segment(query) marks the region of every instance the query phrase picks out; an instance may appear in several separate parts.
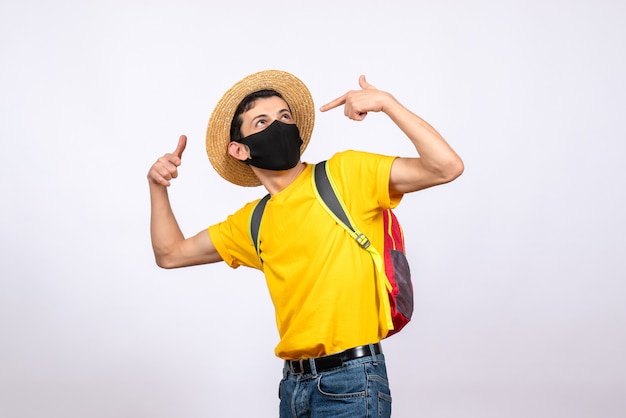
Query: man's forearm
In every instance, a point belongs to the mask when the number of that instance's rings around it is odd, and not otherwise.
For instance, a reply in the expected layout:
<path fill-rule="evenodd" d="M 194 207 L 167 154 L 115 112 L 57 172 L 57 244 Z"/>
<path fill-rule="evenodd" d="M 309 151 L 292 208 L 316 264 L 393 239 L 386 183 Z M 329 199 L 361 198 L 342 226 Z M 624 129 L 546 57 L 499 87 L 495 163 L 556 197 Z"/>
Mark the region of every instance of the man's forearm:
<path fill-rule="evenodd" d="M 433 172 L 440 172 L 451 171 L 455 173 L 459 170 L 458 166 L 462 165 L 461 159 L 440 134 L 427 122 L 394 100 L 383 110 L 407 136 L 411 141 L 415 147 L 421 159 L 424 168 Z"/>
<path fill-rule="evenodd" d="M 185 239 L 183 235 L 172 211 L 166 187 L 150 183 L 151 213 L 151 218 L 150 227 L 152 244 L 157 264 L 162 265 L 162 260 L 173 252 L 177 244 Z"/>

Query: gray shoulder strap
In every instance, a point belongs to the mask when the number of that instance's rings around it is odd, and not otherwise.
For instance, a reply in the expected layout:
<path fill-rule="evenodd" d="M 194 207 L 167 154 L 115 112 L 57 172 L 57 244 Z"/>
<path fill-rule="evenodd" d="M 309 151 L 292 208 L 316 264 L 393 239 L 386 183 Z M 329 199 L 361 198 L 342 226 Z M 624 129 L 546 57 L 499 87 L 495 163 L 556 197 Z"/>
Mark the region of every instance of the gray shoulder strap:
<path fill-rule="evenodd" d="M 319 195 L 328 210 L 333 214 L 347 227 L 354 232 L 355 230 L 348 216 L 344 210 L 337 194 L 331 183 L 326 170 L 326 161 L 322 161 L 317 164 L 314 174 L 315 185 Z"/>
<path fill-rule="evenodd" d="M 250 232 L 251 238 L 258 256 L 260 259 L 259 239 L 259 235 L 260 225 L 264 210 L 268 200 L 271 198 L 270 194 L 266 194 L 257 204 L 254 209 L 251 217 L 250 228 Z"/>

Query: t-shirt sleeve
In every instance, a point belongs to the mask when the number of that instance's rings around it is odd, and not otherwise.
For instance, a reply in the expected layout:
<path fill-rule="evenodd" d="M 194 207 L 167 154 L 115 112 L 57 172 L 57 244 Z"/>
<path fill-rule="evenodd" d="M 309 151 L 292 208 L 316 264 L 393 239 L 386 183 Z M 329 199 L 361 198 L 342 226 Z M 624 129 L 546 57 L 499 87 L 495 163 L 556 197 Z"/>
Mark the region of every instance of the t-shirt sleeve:
<path fill-rule="evenodd" d="M 329 167 L 334 178 L 341 179 L 340 192 L 346 202 L 359 202 L 360 205 L 369 203 L 370 207 L 364 210 L 394 209 L 402 199 L 402 195 L 392 197 L 389 192 L 389 186 L 391 167 L 396 157 L 357 151 L 345 151 L 334 155 L 329 162 Z"/>
<path fill-rule="evenodd" d="M 230 267 L 235 268 L 240 266 L 244 266 L 261 269 L 262 266 L 255 249 L 250 234 L 250 222 L 251 214 L 256 202 L 251 202 L 233 214 L 228 216 L 227 219 L 208 228 L 209 235 L 216 249 L 222 258 Z"/>

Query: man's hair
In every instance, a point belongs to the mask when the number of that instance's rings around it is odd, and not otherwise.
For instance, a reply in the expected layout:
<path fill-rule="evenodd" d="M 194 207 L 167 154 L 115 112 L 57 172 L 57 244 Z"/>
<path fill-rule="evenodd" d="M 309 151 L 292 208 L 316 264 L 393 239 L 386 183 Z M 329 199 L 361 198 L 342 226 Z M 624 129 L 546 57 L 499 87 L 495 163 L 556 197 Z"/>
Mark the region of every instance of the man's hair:
<path fill-rule="evenodd" d="M 243 121 L 242 114 L 253 108 L 256 100 L 265 98 L 278 97 L 284 100 L 281 94 L 274 90 L 269 89 L 259 90 L 248 95 L 241 101 L 236 110 L 231 124 L 230 133 L 230 137 L 231 141 L 239 141 L 243 136 L 241 132 L 241 128 Z"/>

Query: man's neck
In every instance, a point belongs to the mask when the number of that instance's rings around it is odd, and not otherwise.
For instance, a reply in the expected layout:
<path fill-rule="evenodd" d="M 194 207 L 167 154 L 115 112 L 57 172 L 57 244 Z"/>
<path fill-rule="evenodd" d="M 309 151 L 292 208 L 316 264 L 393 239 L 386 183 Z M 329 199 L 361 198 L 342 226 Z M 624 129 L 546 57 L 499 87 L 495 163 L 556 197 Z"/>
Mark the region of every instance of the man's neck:
<path fill-rule="evenodd" d="M 251 166 L 252 169 L 263 185 L 271 195 L 277 194 L 286 188 L 295 181 L 298 176 L 306 169 L 306 163 L 300 161 L 296 166 L 291 169 L 279 171 L 262 169 Z"/>

